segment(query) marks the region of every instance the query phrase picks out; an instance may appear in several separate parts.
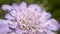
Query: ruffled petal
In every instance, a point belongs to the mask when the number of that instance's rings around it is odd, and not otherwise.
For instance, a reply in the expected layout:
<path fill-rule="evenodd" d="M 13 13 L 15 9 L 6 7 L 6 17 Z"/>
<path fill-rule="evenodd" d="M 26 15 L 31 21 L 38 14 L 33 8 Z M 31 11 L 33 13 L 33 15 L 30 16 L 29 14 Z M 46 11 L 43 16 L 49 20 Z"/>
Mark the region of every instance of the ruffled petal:
<path fill-rule="evenodd" d="M 20 11 L 21 10 L 23 10 L 27 9 L 27 4 L 24 2 L 22 2 L 19 6 Z"/>
<path fill-rule="evenodd" d="M 0 19 L 0 24 L 4 24 L 13 23 L 9 20 L 6 20 Z"/>
<path fill-rule="evenodd" d="M 2 10 L 8 10 L 9 11 L 13 9 L 14 8 L 9 5 L 5 4 L 3 5 L 2 6 Z"/>
<path fill-rule="evenodd" d="M 13 16 L 17 21 L 17 19 L 20 15 L 19 14 L 21 13 L 14 10 L 13 9 L 10 13 L 12 17 Z"/>
<path fill-rule="evenodd" d="M 14 22 L 15 21 L 5 20 L 0 19 L 0 24 L 6 24 L 10 27 L 12 28 L 16 28 L 17 24 L 18 25 L 16 21 Z"/>
<path fill-rule="evenodd" d="M 21 12 L 18 12 L 14 10 L 11 10 L 11 12 L 5 15 L 5 18 L 9 20 L 16 20 L 20 18 L 21 17 L 19 17 Z"/>
<path fill-rule="evenodd" d="M 8 23 L 12 22 L 11 21 L 5 20 L 0 19 L 0 34 L 7 34 L 7 32 L 11 32 L 12 30 L 9 29 L 9 27 Z"/>
<path fill-rule="evenodd" d="M 45 34 L 56 34 L 56 33 L 49 30 L 44 31 L 47 33 Z"/>
<path fill-rule="evenodd" d="M 51 18 L 52 15 L 48 12 L 44 11 L 42 12 L 41 13 L 41 17 L 42 15 L 41 19 L 46 19 L 44 20 Z"/>
<path fill-rule="evenodd" d="M 15 18 L 8 13 L 8 14 L 5 15 L 5 18 L 8 20 L 15 20 Z"/>
<path fill-rule="evenodd" d="M 28 6 L 28 9 L 33 10 L 31 11 L 41 12 L 41 7 L 35 4 L 32 4 Z"/>
<path fill-rule="evenodd" d="M 57 29 L 58 28 L 54 25 L 50 24 L 51 25 L 48 25 L 47 29 L 56 31 Z"/>
<path fill-rule="evenodd" d="M 57 25 L 55 26 L 59 28 L 59 24 L 57 20 L 52 18 L 51 20 L 50 18 L 50 20 L 53 25 Z"/>
<path fill-rule="evenodd" d="M 22 34 L 22 31 L 20 29 L 16 29 L 15 33 L 16 31 L 16 34 Z"/>
<path fill-rule="evenodd" d="M 7 24 L 0 24 L 0 34 L 7 34 L 7 32 L 11 32 L 11 31 L 8 26 Z"/>
<path fill-rule="evenodd" d="M 59 26 L 58 22 L 54 19 L 51 19 L 47 21 L 48 27 L 47 25 L 47 29 L 56 31 L 57 29 L 58 31 Z"/>
<path fill-rule="evenodd" d="M 19 6 L 17 3 L 13 3 L 12 6 L 16 11 L 20 11 Z"/>

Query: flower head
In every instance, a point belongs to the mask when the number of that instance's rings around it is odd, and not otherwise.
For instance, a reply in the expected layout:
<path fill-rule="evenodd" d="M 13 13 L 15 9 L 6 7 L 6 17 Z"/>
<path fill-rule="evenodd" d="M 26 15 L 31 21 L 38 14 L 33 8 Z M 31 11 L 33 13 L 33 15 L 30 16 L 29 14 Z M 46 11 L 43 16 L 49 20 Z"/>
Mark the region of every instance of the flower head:
<path fill-rule="evenodd" d="M 9 13 L 6 14 L 5 17 L 7 20 L 6 21 L 2 20 L 3 21 L 5 21 L 3 22 L 9 24 L 10 29 L 13 31 L 14 28 L 16 32 L 16 34 L 56 34 L 56 33 L 52 31 L 56 31 L 59 27 L 59 25 L 57 21 L 53 18 L 50 17 L 52 16 L 48 11 L 47 13 L 44 9 L 43 11 L 40 6 L 36 4 L 32 4 L 28 6 L 27 5 L 25 2 L 22 2 L 22 3 L 18 5 L 19 4 L 14 3 L 13 5 L 12 3 L 12 6 L 5 4 L 2 6 L 2 9 L 9 12 Z M 1 23 L 3 23 L 2 21 Z M 1 20 L 0 19 L 0 21 L 1 21 Z M 7 21 L 9 22 L 6 22 Z"/>

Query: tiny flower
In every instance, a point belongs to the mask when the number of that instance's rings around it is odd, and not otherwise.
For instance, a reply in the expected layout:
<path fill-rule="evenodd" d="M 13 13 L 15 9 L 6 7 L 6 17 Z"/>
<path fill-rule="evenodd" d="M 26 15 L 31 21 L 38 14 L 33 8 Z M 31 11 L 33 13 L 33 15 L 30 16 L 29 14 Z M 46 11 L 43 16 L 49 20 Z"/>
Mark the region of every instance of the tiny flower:
<path fill-rule="evenodd" d="M 16 34 L 58 34 L 52 31 L 54 31 L 58 30 L 59 26 L 58 21 L 53 18 L 50 17 L 52 16 L 48 11 L 47 13 L 44 9 L 43 11 L 40 6 L 36 4 L 31 4 L 27 6 L 28 5 L 24 2 L 23 2 L 20 4 L 13 3 L 12 6 L 6 4 L 2 5 L 2 9 L 6 11 L 8 11 L 8 12 L 5 16 L 6 20 L 2 20 L 1 18 L 0 23 L 1 24 L 0 27 L 1 25 L 0 29 L 0 33 L 4 33 L 2 32 L 9 33 L 13 33 L 14 32 Z M 2 29 L 5 28 L 6 30 Z M 5 24 L 5 25 L 4 26 L 4 24 Z M 7 27 L 4 27 L 5 26 Z M 8 28 L 9 29 L 7 29 L 7 28 Z"/>

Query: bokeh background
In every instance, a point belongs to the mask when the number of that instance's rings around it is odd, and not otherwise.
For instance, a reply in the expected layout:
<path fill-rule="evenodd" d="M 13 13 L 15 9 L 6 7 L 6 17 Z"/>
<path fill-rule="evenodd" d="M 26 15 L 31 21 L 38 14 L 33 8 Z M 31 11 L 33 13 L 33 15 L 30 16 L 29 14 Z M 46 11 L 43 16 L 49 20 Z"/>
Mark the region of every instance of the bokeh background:
<path fill-rule="evenodd" d="M 6 19 L 4 17 L 7 12 L 2 10 L 1 7 L 3 4 L 9 4 L 10 5 L 14 3 L 18 3 L 18 4 L 24 1 L 25 2 L 29 5 L 30 4 L 35 3 L 41 6 L 42 8 L 43 9 L 44 9 L 52 14 L 53 19 L 54 17 L 60 24 L 60 0 L 0 0 L 0 19 Z M 57 30 L 59 31 L 55 31 L 59 34 L 60 34 L 60 29 Z"/>

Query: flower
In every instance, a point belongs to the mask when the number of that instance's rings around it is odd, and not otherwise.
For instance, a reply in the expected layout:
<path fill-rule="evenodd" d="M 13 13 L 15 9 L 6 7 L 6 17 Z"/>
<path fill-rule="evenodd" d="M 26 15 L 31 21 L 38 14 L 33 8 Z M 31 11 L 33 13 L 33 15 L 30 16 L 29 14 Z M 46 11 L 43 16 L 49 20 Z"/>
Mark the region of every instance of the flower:
<path fill-rule="evenodd" d="M 1 24 L 2 28 L 1 27 L 0 28 L 1 29 L 0 32 L 1 33 L 5 32 L 6 33 L 10 33 L 23 34 L 58 34 L 52 31 L 54 31 L 58 30 L 59 26 L 58 21 L 53 18 L 50 17 L 52 16 L 48 11 L 47 13 L 44 9 L 43 11 L 40 6 L 36 4 L 32 4 L 28 6 L 27 5 L 25 2 L 22 2 L 22 3 L 18 5 L 19 4 L 13 3 L 12 6 L 6 4 L 2 5 L 2 9 L 6 11 L 8 11 L 8 12 L 5 16 L 6 20 L 4 20 L 0 19 L 0 22 L 2 25 Z M 7 28 L 9 29 L 7 30 L 5 30 Z M 7 27 L 3 27 L 4 26 L 5 26 Z M 3 28 L 4 28 L 5 28 L 4 30 Z M 4 25 L 4 24 L 5 24 L 6 25 Z M 3 30 L 3 31 L 2 32 L 2 30 Z"/>

